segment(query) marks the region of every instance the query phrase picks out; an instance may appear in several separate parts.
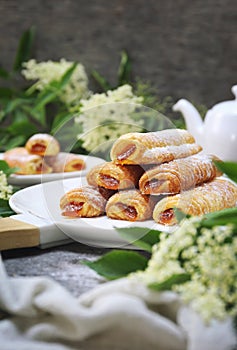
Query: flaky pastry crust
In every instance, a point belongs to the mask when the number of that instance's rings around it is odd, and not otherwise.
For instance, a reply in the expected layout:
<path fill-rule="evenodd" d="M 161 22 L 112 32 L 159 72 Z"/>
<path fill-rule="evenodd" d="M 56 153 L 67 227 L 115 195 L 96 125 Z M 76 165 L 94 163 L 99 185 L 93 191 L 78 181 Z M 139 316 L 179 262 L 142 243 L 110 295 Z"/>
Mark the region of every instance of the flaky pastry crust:
<path fill-rule="evenodd" d="M 183 193 L 166 197 L 157 203 L 153 212 L 153 219 L 158 223 L 168 225 L 173 225 L 177 223 L 174 212 L 174 207 L 189 215 L 198 216 L 208 213 L 217 211 L 235 206 L 237 201 L 237 186 L 227 179 L 217 178 L 212 181 L 201 185 L 191 190 L 182 192 Z"/>
<path fill-rule="evenodd" d="M 60 150 L 60 146 L 58 141 L 52 136 L 48 134 L 44 134 L 38 133 L 40 134 L 35 134 L 29 138 L 27 142 L 26 143 L 25 147 L 30 154 L 33 154 L 43 156 L 54 156 L 58 154 Z"/>
<path fill-rule="evenodd" d="M 85 186 L 73 189 L 69 191 L 61 198 L 60 203 L 60 207 L 62 211 L 62 215 L 68 217 L 86 217 L 88 218 L 93 217 L 97 217 L 104 214 L 105 210 L 106 200 L 97 189 L 90 186 Z"/>
<path fill-rule="evenodd" d="M 218 159 L 217 157 L 200 153 L 196 155 L 185 158 L 179 159 L 159 165 L 145 172 L 139 182 L 139 188 L 142 193 L 155 195 L 166 194 L 176 194 L 180 192 L 194 187 L 198 185 L 211 180 L 222 174 L 216 167 L 213 161 Z"/>
<path fill-rule="evenodd" d="M 138 186 L 138 182 L 140 178 L 144 171 L 143 168 L 137 165 L 122 165 L 116 164 L 112 162 L 108 162 L 99 165 L 90 170 L 87 175 L 87 180 L 90 185 L 95 186 L 99 186 L 110 189 L 114 190 L 135 188 Z"/>
<path fill-rule="evenodd" d="M 195 154 L 201 151 L 201 146 L 197 145 L 192 135 L 185 130 L 169 129 L 155 132 L 141 133 L 130 133 L 123 135 L 113 144 L 110 155 L 113 161 L 120 164 L 159 164 L 170 161 L 174 159 L 181 158 Z"/>
<path fill-rule="evenodd" d="M 40 156 L 36 155 L 29 154 L 27 150 L 26 149 L 22 147 L 17 147 L 19 148 L 12 149 L 4 153 L 3 158 L 8 164 L 11 167 L 17 168 L 16 173 L 16 174 L 25 175 L 30 175 L 41 174 L 50 173 L 52 172 L 52 168 L 46 164 Z"/>
<path fill-rule="evenodd" d="M 151 218 L 154 205 L 154 203 L 150 197 L 142 194 L 137 190 L 130 190 L 126 191 L 121 191 L 113 195 L 108 201 L 106 207 L 106 213 L 109 218 L 114 219 L 132 221 L 143 221 Z"/>
<path fill-rule="evenodd" d="M 61 152 L 54 156 L 45 156 L 45 160 L 47 164 L 48 164 L 53 168 L 53 172 L 57 173 L 62 172 L 69 172 L 80 171 L 86 168 L 86 164 L 84 160 L 79 155 L 65 152 Z"/>

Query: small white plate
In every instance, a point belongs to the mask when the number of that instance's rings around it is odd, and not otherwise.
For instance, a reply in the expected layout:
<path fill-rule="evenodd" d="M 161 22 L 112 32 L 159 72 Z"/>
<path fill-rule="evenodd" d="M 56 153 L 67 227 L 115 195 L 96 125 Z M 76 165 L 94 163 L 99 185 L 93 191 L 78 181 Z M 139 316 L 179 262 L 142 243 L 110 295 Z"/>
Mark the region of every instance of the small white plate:
<path fill-rule="evenodd" d="M 26 175 L 22 175 L 14 174 L 10 175 L 9 179 L 8 180 L 9 184 L 22 187 L 26 187 L 26 186 L 38 184 L 52 181 L 59 180 L 76 177 L 86 175 L 89 170 L 95 166 L 104 162 L 105 162 L 105 160 L 101 158 L 90 156 L 77 154 L 85 161 L 86 165 L 86 168 L 80 171 L 71 172 L 57 173 L 44 174 Z M 0 159 L 3 159 L 3 153 L 0 154 Z"/>
<path fill-rule="evenodd" d="M 49 219 L 54 224 L 69 237 L 81 243 L 94 246 L 109 247 L 126 247 L 128 243 L 123 240 L 116 230 L 116 228 L 129 227 L 145 227 L 149 229 L 155 229 L 170 232 L 174 229 L 157 224 L 152 220 L 141 222 L 131 222 L 119 220 L 113 220 L 103 216 L 96 218 L 66 218 L 61 215 L 60 207 L 59 206 L 60 198 L 69 190 L 80 186 L 86 184 L 86 177 L 77 177 L 79 178 L 67 179 L 40 184 L 23 189 L 15 193 L 10 199 L 10 206 L 16 213 L 32 214 L 43 219 Z"/>

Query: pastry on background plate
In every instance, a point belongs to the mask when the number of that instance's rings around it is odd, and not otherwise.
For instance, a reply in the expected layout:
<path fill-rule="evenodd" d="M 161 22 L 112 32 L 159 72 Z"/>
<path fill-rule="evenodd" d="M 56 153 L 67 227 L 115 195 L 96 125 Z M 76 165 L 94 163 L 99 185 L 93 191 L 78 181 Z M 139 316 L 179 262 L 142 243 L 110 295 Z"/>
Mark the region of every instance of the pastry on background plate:
<path fill-rule="evenodd" d="M 60 202 L 60 206 L 63 216 L 74 218 L 77 217 L 88 217 L 86 218 L 102 216 L 105 212 L 106 200 L 99 190 L 90 186 L 84 186 L 82 187 L 76 188 L 69 191 L 61 198 Z"/>
<path fill-rule="evenodd" d="M 54 156 L 45 156 L 45 160 L 47 164 L 48 164 L 53 168 L 53 172 L 57 173 L 62 172 L 67 172 L 80 171 L 86 168 L 86 164 L 84 160 L 79 155 L 71 153 L 61 152 Z"/>
<path fill-rule="evenodd" d="M 132 221 L 143 221 L 151 218 L 153 209 L 155 204 L 153 200 L 147 195 L 143 195 L 137 190 L 129 190 L 127 191 L 121 191 L 113 195 L 108 201 L 106 207 L 106 213 L 109 218 L 114 219 Z"/>
<path fill-rule="evenodd" d="M 10 149 L 4 152 L 3 157 L 16 156 L 20 156 L 29 155 L 29 153 L 25 147 L 17 147 Z"/>
<path fill-rule="evenodd" d="M 16 174 L 23 175 L 30 175 L 50 173 L 52 172 L 52 168 L 46 164 L 43 160 L 43 158 L 37 155 L 35 155 L 29 154 L 27 150 L 23 147 L 17 147 L 5 152 L 3 156 L 3 158 L 8 164 L 11 167 L 17 168 L 16 173 Z"/>
<path fill-rule="evenodd" d="M 38 133 L 40 134 L 35 134 L 29 138 L 27 142 L 26 143 L 25 147 L 29 153 L 38 155 L 43 156 L 54 156 L 58 154 L 60 150 L 60 146 L 58 141 L 52 136 L 48 134 L 42 133 Z"/>
<path fill-rule="evenodd" d="M 144 172 L 143 168 L 138 165 L 119 165 L 112 162 L 109 162 L 98 165 L 89 171 L 87 175 L 87 181 L 90 185 L 95 186 L 99 186 L 110 189 L 114 190 L 123 189 L 135 188 L 138 186 L 138 182 L 141 176 Z"/>
<path fill-rule="evenodd" d="M 121 136 L 113 145 L 111 151 L 111 158 L 114 162 L 122 164 L 159 164 L 179 158 L 186 157 L 197 153 L 202 150 L 201 146 L 197 145 L 192 135 L 185 130 L 177 129 L 167 129 L 162 131 L 143 133 L 129 133 Z"/>
<path fill-rule="evenodd" d="M 157 223 L 167 225 L 173 225 L 177 223 L 174 210 L 176 208 L 189 215 L 198 216 L 212 212 L 218 211 L 226 208 L 235 207 L 237 200 L 237 186 L 229 180 L 221 178 L 217 178 L 212 181 L 201 185 L 191 190 L 182 192 L 182 193 L 166 197 L 157 203 L 153 212 L 153 218 Z"/>
<path fill-rule="evenodd" d="M 171 161 L 171 162 L 159 165 L 151 169 L 144 173 L 139 182 L 139 188 L 142 193 L 155 195 L 166 194 L 176 194 L 180 192 L 194 187 L 202 183 L 209 181 L 222 174 L 216 167 L 213 160 L 219 160 L 217 157 L 204 154 L 198 154 L 193 156 L 192 156 Z"/>

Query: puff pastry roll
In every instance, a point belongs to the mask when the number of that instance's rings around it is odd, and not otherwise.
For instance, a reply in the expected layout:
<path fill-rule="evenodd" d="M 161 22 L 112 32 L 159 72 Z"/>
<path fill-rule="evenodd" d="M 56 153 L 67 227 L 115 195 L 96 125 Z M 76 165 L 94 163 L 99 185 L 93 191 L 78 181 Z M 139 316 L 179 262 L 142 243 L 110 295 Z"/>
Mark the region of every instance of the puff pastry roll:
<path fill-rule="evenodd" d="M 5 152 L 3 156 L 6 157 L 14 155 L 14 156 L 18 156 L 29 155 L 29 153 L 25 147 L 16 147 L 14 148 L 13 148 Z"/>
<path fill-rule="evenodd" d="M 121 220 L 134 221 L 143 221 L 152 217 L 152 211 L 154 207 L 154 203 L 149 196 L 143 195 L 137 190 L 129 190 L 127 191 L 122 191 L 115 194 L 108 200 L 106 207 L 106 213 L 109 218 Z"/>
<path fill-rule="evenodd" d="M 174 207 L 189 215 L 199 216 L 204 214 L 221 210 L 227 208 L 233 207 L 236 205 L 237 197 L 237 186 L 233 183 L 225 179 L 217 178 L 212 181 L 201 185 L 191 190 L 170 196 L 164 198 L 156 204 L 153 213 L 154 220 L 158 223 L 166 225 L 173 225 L 177 223 L 174 212 Z"/>
<path fill-rule="evenodd" d="M 47 156 L 45 157 L 46 163 L 50 165 L 53 169 L 53 172 L 59 173 L 60 172 L 67 172 L 80 171 L 86 168 L 86 164 L 84 160 L 79 155 L 70 153 L 62 152 L 61 152 L 57 154 L 59 155 L 53 156 Z"/>
<path fill-rule="evenodd" d="M 12 149 L 4 153 L 3 159 L 7 162 L 10 167 L 15 167 L 19 169 L 16 172 L 16 174 L 26 175 L 46 173 L 50 173 L 52 172 L 52 168 L 45 163 L 41 157 L 37 155 L 33 155 L 29 154 L 27 150 L 23 147 L 19 147 Z"/>
<path fill-rule="evenodd" d="M 193 137 L 186 130 L 174 129 L 169 129 L 160 131 L 145 133 L 129 133 L 122 136 L 113 144 L 111 151 L 111 159 L 117 163 L 124 164 L 158 164 L 170 161 L 179 158 L 181 158 L 195 154 L 201 151 L 201 146 L 197 145 Z"/>
<path fill-rule="evenodd" d="M 95 186 L 99 186 L 113 190 L 134 188 L 138 186 L 138 182 L 140 178 L 144 171 L 143 168 L 138 165 L 118 165 L 112 162 L 107 162 L 94 167 L 87 175 L 87 181 L 90 185 Z"/>
<path fill-rule="evenodd" d="M 160 194 L 176 194 L 188 189 L 195 187 L 195 186 L 213 179 L 217 176 L 221 176 L 221 172 L 216 167 L 213 160 L 218 160 L 218 158 L 214 156 L 202 154 L 199 154 L 185 158 L 174 160 L 170 162 L 159 165 L 145 172 L 140 179 L 139 184 L 140 191 L 145 194 L 159 195 Z"/>
<path fill-rule="evenodd" d="M 83 186 L 85 187 L 76 188 L 69 191 L 61 198 L 60 202 L 60 206 L 63 216 L 72 217 L 86 217 L 88 218 L 93 217 L 97 217 L 103 215 L 105 211 L 106 200 L 97 189 L 90 186 Z"/>
<path fill-rule="evenodd" d="M 27 141 L 25 146 L 27 150 L 29 153 L 38 155 L 43 156 L 54 156 L 58 154 L 60 150 L 60 146 L 57 140 L 52 136 L 48 134 L 36 134 L 31 137 Z"/>

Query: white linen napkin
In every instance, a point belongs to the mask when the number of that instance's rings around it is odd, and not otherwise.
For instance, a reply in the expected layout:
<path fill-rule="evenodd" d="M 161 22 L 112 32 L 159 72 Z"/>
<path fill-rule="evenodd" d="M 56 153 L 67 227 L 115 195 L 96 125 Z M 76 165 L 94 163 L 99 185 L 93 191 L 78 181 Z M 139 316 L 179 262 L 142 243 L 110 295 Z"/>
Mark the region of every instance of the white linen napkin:
<path fill-rule="evenodd" d="M 125 278 L 116 281 L 105 283 L 78 298 L 74 297 L 63 287 L 48 277 L 10 278 L 5 271 L 2 260 L 0 260 L 0 350 L 67 350 L 71 349 L 102 350 L 112 349 L 117 350 L 127 350 L 133 348 L 137 350 L 149 349 L 153 350 L 230 350 L 237 342 L 229 320 L 223 323 L 215 322 L 208 327 L 204 325 L 199 317 L 181 304 L 176 294 L 169 292 L 158 293 L 151 291 L 133 279 Z"/>

